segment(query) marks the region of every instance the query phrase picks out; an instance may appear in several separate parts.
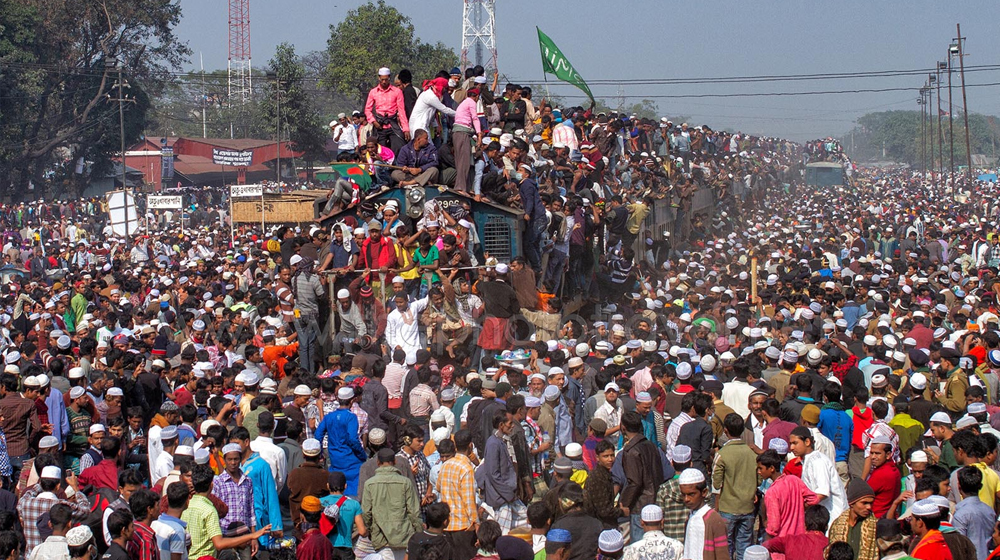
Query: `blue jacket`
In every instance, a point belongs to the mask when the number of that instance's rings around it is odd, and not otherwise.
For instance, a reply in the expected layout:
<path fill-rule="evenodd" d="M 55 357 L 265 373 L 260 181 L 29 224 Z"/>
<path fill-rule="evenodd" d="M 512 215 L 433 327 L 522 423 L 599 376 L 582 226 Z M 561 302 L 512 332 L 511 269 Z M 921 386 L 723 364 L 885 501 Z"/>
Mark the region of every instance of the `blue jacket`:
<path fill-rule="evenodd" d="M 517 480 L 516 469 L 508 452 L 505 443 L 494 434 L 489 437 L 486 443 L 481 467 L 476 469 L 475 478 L 478 486 L 483 492 L 483 501 L 495 509 L 516 500 Z"/>
<path fill-rule="evenodd" d="M 282 519 L 275 479 L 272 474 L 270 465 L 255 452 L 254 452 L 242 466 L 242 470 L 245 476 L 251 479 L 254 510 L 254 516 L 257 529 L 271 524 L 271 531 L 283 531 Z M 260 538 L 261 544 L 269 544 L 270 535 L 266 535 Z"/>
<path fill-rule="evenodd" d="M 394 160 L 393 164 L 397 166 L 410 167 L 419 167 L 423 172 L 433 167 L 437 167 L 439 162 L 439 158 L 437 150 L 433 143 L 429 143 L 422 149 L 418 153 L 414 148 L 412 141 L 403 146 Z"/>
<path fill-rule="evenodd" d="M 339 409 L 329 414 L 325 415 L 323 420 L 317 427 L 314 438 L 322 442 L 326 435 L 330 470 L 343 472 L 347 479 L 347 487 L 345 491 L 346 495 L 356 495 L 359 471 L 361 466 L 367 458 L 358 436 L 358 425 L 357 416 L 348 409 Z"/>
<path fill-rule="evenodd" d="M 821 409 L 818 426 L 820 432 L 833 442 L 836 452 L 836 462 L 847 461 L 850 450 L 853 427 L 853 423 L 850 417 L 844 410 L 843 406 L 838 403 L 828 403 Z"/>
<path fill-rule="evenodd" d="M 519 184 L 519 191 L 524 212 L 527 215 L 533 220 L 540 219 L 545 217 L 545 209 L 540 198 L 539 190 L 535 181 L 530 178 L 526 178 Z"/>

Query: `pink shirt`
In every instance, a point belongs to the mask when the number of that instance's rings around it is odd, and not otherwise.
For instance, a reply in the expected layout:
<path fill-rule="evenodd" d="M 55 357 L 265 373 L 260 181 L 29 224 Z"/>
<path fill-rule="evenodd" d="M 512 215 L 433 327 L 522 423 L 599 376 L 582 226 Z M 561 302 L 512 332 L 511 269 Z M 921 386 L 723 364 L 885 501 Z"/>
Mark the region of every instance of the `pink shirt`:
<path fill-rule="evenodd" d="M 373 112 L 377 112 L 381 115 L 386 116 L 397 116 L 401 130 L 404 132 L 409 132 L 409 128 L 402 91 L 397 87 L 390 85 L 388 89 L 383 90 L 379 85 L 370 90 L 366 103 L 365 110 L 366 117 L 376 128 L 380 128 L 374 116 Z"/>
<path fill-rule="evenodd" d="M 631 378 L 632 386 L 632 397 L 634 398 L 638 393 L 646 391 L 653 383 L 653 381 L 649 367 L 636 371 Z"/>
<path fill-rule="evenodd" d="M 481 125 L 477 115 L 477 102 L 471 98 L 466 98 L 457 108 L 455 118 L 455 124 L 464 126 L 475 130 L 477 134 L 481 132 Z"/>
<path fill-rule="evenodd" d="M 783 474 L 764 492 L 764 500 L 767 516 L 767 523 L 766 530 L 769 535 L 778 537 L 805 533 L 804 502 L 814 505 L 819 503 L 818 496 L 807 487 L 800 477 Z"/>
<path fill-rule="evenodd" d="M 553 129 L 553 144 L 560 144 L 570 149 L 570 151 L 575 151 L 578 147 L 578 142 L 574 128 L 565 124 L 560 124 Z"/>
<path fill-rule="evenodd" d="M 408 369 L 403 365 L 393 362 L 386 366 L 384 378 L 382 382 L 387 391 L 389 398 L 398 398 L 402 397 L 402 384 Z"/>

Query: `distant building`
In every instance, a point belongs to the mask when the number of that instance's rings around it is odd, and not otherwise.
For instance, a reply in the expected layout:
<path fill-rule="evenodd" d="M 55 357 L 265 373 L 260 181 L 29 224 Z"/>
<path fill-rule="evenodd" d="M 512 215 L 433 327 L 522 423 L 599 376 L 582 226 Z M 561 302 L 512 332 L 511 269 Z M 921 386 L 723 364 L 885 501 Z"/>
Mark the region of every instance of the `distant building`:
<path fill-rule="evenodd" d="M 145 185 L 152 190 L 158 190 L 163 187 L 222 185 L 261 181 L 275 178 L 274 166 L 279 154 L 275 141 L 255 139 L 214 139 L 175 137 L 147 138 L 126 150 L 125 159 L 128 166 L 141 171 Z M 289 161 L 302 156 L 301 152 L 292 151 L 289 142 L 281 142 L 280 147 L 280 159 Z"/>

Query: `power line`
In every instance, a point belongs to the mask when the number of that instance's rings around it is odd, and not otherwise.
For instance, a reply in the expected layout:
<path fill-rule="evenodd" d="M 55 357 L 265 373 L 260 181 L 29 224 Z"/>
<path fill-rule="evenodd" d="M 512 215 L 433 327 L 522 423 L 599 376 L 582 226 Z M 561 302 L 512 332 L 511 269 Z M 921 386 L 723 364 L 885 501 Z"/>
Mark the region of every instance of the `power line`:
<path fill-rule="evenodd" d="M 753 97 L 787 97 L 844 94 L 902 92 L 906 91 L 913 92 L 919 91 L 921 87 L 895 87 L 893 88 L 877 88 L 842 90 L 787 92 L 775 92 L 714 94 L 710 93 L 692 94 L 646 95 L 625 95 L 626 98 L 641 99 L 678 99 L 701 98 L 730 98 Z M 1000 86 L 1000 82 L 977 84 L 967 84 L 967 87 L 989 87 Z M 590 99 L 585 95 L 560 95 L 560 97 L 570 99 Z"/>
<path fill-rule="evenodd" d="M 790 81 L 828 80 L 897 77 L 925 74 L 935 69 L 924 69 L 879 70 L 873 71 L 826 73 L 744 76 L 653 78 L 624 78 L 620 79 L 600 78 L 587 80 L 589 85 L 675 85 L 725 83 L 758 83 Z M 95 68 L 89 69 L 69 68 L 56 64 L 22 63 L 5 63 L 7 67 L 71 74 L 77 76 L 103 76 L 104 72 Z M 168 77 L 200 79 L 201 73 L 197 71 L 174 72 L 170 71 L 158 71 L 154 75 L 160 77 Z M 1000 64 L 966 66 L 965 72 L 1000 71 Z M 509 80 L 524 83 L 542 83 L 544 79 L 514 79 Z M 324 78 L 317 76 L 304 76 L 302 80 L 318 82 Z M 264 80 L 268 80 L 264 73 L 253 77 Z M 558 82 L 550 82 L 549 86 L 565 84 Z M 226 78 L 218 77 L 221 81 Z"/>
<path fill-rule="evenodd" d="M 893 70 L 857 72 L 775 75 L 715 77 L 683 78 L 647 78 L 613 79 L 602 78 L 586 80 L 588 85 L 674 85 L 720 83 L 747 83 L 770 82 L 816 80 L 829 80 L 894 77 L 920 75 L 935 71 L 931 69 Z M 975 71 L 993 71 L 1000 70 L 1000 65 L 980 65 L 975 67 Z M 539 83 L 544 80 L 538 78 L 511 80 L 523 83 Z"/>

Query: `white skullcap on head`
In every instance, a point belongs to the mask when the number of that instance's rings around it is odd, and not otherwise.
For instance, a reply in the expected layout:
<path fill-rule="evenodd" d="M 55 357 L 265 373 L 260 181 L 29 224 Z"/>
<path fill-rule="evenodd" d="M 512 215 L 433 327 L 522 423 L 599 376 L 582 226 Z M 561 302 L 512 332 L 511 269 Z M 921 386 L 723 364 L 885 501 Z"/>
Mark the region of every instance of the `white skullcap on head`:
<path fill-rule="evenodd" d="M 344 288 L 341 288 L 337 293 L 337 298 L 340 299 L 349 299 L 350 297 L 350 293 L 348 289 Z"/>
<path fill-rule="evenodd" d="M 655 504 L 649 504 L 642 508 L 640 516 L 643 522 L 652 523 L 663 521 L 663 512 L 661 507 Z"/>
<path fill-rule="evenodd" d="M 50 465 L 43 468 L 40 474 L 40 478 L 45 479 L 50 479 L 57 480 L 61 479 L 62 472 L 60 468 L 54 465 Z"/>
<path fill-rule="evenodd" d="M 677 483 L 684 485 L 705 483 L 706 479 L 704 474 L 700 469 L 688 468 L 681 472 Z"/>
<path fill-rule="evenodd" d="M 239 444 L 235 443 L 229 443 L 222 447 L 222 452 L 223 456 L 234 452 L 242 454 L 242 448 Z"/>
<path fill-rule="evenodd" d="M 941 515 L 940 508 L 934 503 L 927 499 L 921 500 L 914 503 L 910 510 L 912 515 L 918 517 L 937 517 Z"/>
<path fill-rule="evenodd" d="M 672 462 L 680 464 L 690 462 L 692 451 L 690 447 L 682 444 L 674 446 L 672 450 Z"/>
<path fill-rule="evenodd" d="M 302 444 L 303 454 L 310 457 L 318 455 L 321 453 L 321 442 L 313 438 L 310 438 L 305 440 Z"/>
<path fill-rule="evenodd" d="M 618 530 L 610 529 L 602 532 L 599 537 L 598 547 L 601 552 L 613 554 L 621 551 L 624 547 L 624 540 L 622 535 Z"/>
<path fill-rule="evenodd" d="M 203 465 L 208 464 L 210 456 L 209 450 L 204 448 L 200 448 L 194 452 L 194 459 L 196 464 Z"/>
<path fill-rule="evenodd" d="M 933 414 L 930 418 L 930 422 L 935 423 L 939 423 L 948 425 L 952 425 L 952 421 L 950 416 L 946 412 L 940 411 Z"/>
<path fill-rule="evenodd" d="M 691 377 L 692 372 L 692 368 L 690 364 L 686 362 L 682 362 L 676 366 L 676 376 L 678 379 L 685 380 Z"/>
<path fill-rule="evenodd" d="M 80 525 L 70 529 L 66 534 L 66 545 L 73 547 L 80 547 L 93 540 L 93 533 L 89 526 L 85 525 Z"/>
<path fill-rule="evenodd" d="M 387 67 L 383 67 L 378 70 L 378 75 L 381 76 L 387 76 L 391 75 L 391 70 Z"/>
<path fill-rule="evenodd" d="M 450 431 L 448 427 L 444 426 L 436 429 L 432 432 L 431 437 L 435 444 L 438 444 L 442 441 L 450 437 Z"/>

